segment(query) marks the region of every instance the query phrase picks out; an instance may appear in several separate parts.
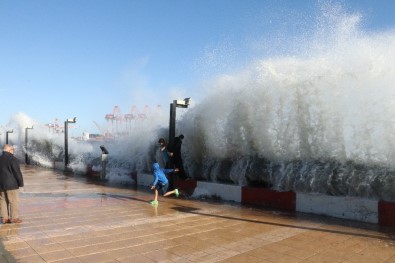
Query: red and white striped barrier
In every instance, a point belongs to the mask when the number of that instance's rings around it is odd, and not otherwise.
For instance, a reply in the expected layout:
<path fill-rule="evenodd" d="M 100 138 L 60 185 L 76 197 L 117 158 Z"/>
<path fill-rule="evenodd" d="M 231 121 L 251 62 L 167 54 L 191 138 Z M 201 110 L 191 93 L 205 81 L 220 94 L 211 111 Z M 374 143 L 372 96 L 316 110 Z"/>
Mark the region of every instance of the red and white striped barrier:
<path fill-rule="evenodd" d="M 345 219 L 378 224 L 384 226 L 395 226 L 395 202 L 381 201 L 371 199 L 343 196 L 329 196 L 320 194 L 306 193 L 296 193 L 291 191 L 283 192 L 275 191 L 270 189 L 255 187 L 245 187 L 234 185 L 213 183 L 201 181 L 189 180 L 175 180 L 175 186 L 185 193 L 192 196 L 197 197 L 201 196 L 216 197 L 226 201 L 232 201 L 247 205 L 258 205 L 291 212 L 301 212 L 328 216 Z M 139 174 L 136 178 L 136 184 L 141 185 L 149 185 L 153 179 L 152 175 L 148 174 Z"/>

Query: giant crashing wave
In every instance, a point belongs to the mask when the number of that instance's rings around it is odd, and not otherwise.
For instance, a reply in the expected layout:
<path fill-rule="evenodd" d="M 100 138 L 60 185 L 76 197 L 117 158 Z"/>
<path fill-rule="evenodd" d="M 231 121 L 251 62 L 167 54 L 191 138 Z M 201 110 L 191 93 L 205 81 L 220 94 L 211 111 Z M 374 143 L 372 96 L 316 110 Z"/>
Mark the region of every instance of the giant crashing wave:
<path fill-rule="evenodd" d="M 360 17 L 353 15 L 334 15 L 325 13 L 326 20 L 330 20 L 330 26 L 320 28 L 308 42 L 304 52 L 290 56 L 281 56 L 258 59 L 244 70 L 238 73 L 219 76 L 210 87 L 211 92 L 201 103 L 189 111 L 181 122 L 185 135 L 185 156 L 189 172 L 193 177 L 242 185 L 260 185 L 283 191 L 312 192 L 333 195 L 342 195 L 395 200 L 395 138 L 394 134 L 395 120 L 395 31 L 367 33 L 360 30 Z"/>

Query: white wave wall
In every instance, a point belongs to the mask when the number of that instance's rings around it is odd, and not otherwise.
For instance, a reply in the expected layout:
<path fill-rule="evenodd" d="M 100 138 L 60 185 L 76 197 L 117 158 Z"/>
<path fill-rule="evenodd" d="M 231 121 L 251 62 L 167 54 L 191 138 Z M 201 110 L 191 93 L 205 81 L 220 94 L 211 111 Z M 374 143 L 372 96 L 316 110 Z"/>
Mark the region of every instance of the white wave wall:
<path fill-rule="evenodd" d="M 251 158 L 265 158 L 282 166 L 281 178 L 289 167 L 285 162 L 299 160 L 323 160 L 341 163 L 351 162 L 368 166 L 378 166 L 387 168 L 385 173 L 392 172 L 395 165 L 395 139 L 394 135 L 395 121 L 395 31 L 368 33 L 361 30 L 361 16 L 357 14 L 346 14 L 337 6 L 329 9 L 326 8 L 318 19 L 317 27 L 312 36 L 301 38 L 298 52 L 288 56 L 270 57 L 256 60 L 246 69 L 238 73 L 219 76 L 210 86 L 211 93 L 198 105 L 189 111 L 182 122 L 183 128 L 189 135 L 185 141 L 187 161 L 191 173 L 198 177 L 200 173 L 214 173 L 216 160 L 231 160 L 230 179 L 236 183 L 245 184 L 244 172 L 251 163 Z M 276 178 L 271 178 L 275 185 Z M 369 184 L 369 180 L 362 182 Z"/>

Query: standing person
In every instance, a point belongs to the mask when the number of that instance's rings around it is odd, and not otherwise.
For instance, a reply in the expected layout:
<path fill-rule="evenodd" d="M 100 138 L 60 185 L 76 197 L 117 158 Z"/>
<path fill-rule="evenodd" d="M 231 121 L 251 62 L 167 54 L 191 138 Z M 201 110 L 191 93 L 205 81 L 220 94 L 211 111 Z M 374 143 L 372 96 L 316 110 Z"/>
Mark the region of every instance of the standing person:
<path fill-rule="evenodd" d="M 160 150 L 162 155 L 163 163 L 165 168 L 168 169 L 171 167 L 171 159 L 170 159 L 173 154 L 173 153 L 168 151 L 168 148 L 166 142 L 164 138 L 160 138 L 158 142 L 160 145 Z"/>
<path fill-rule="evenodd" d="M 175 189 L 171 191 L 167 191 L 169 183 L 168 179 L 166 177 L 165 173 L 176 172 L 178 172 L 178 169 L 170 169 L 160 168 L 159 164 L 156 162 L 154 162 L 153 166 L 154 172 L 153 170 L 154 180 L 151 186 L 151 190 L 154 190 L 154 200 L 153 200 L 149 203 L 154 206 L 158 206 L 158 192 L 161 191 L 161 194 L 165 197 L 174 194 L 178 197 L 179 193 L 178 189 Z"/>
<path fill-rule="evenodd" d="M 181 152 L 182 140 L 184 139 L 184 135 L 182 134 L 177 137 L 175 137 L 174 142 L 174 144 L 172 150 L 173 154 L 172 156 L 174 167 L 179 169 L 180 173 L 179 172 L 179 177 L 184 178 L 186 177 L 184 172 L 183 163 Z"/>
<path fill-rule="evenodd" d="M 0 157 L 0 202 L 2 221 L 3 224 L 8 223 L 20 223 L 23 221 L 19 217 L 19 188 L 24 186 L 23 178 L 19 163 L 16 157 L 14 157 L 14 147 L 9 144 L 5 144 L 2 149 L 3 153 Z"/>
<path fill-rule="evenodd" d="M 102 145 L 101 144 L 100 148 L 102 152 L 101 157 L 101 164 L 100 179 L 104 180 L 106 177 L 106 169 L 108 161 L 108 155 L 109 153 L 107 149 Z"/>
<path fill-rule="evenodd" d="M 158 142 L 160 145 L 160 150 L 162 157 L 163 162 L 162 167 L 166 168 L 167 169 L 174 168 L 174 163 L 173 165 L 172 159 L 173 153 L 170 151 L 169 146 L 170 145 L 167 145 L 165 140 L 164 138 L 160 138 Z M 172 190 L 174 189 L 174 174 L 170 174 L 168 177 L 169 181 L 169 189 Z"/>

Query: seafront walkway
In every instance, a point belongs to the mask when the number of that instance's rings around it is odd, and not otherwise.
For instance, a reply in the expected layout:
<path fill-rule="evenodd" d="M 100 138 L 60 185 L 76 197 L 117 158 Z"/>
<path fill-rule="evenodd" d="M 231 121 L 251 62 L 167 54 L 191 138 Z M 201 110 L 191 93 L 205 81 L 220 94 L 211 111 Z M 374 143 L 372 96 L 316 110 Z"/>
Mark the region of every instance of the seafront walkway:
<path fill-rule="evenodd" d="M 160 198 L 158 207 L 154 208 L 147 203 L 152 197 L 152 192 L 145 188 L 140 189 L 130 186 L 93 181 L 81 176 L 65 175 L 60 172 L 33 167 L 23 166 L 25 186 L 20 195 L 21 224 L 0 224 L 0 263 L 54 262 L 83 263 L 170 262 L 297 262 L 351 262 L 358 263 L 369 262 L 395 262 L 395 229 L 360 223 L 303 214 L 292 214 L 261 208 L 244 207 L 239 205 L 222 202 L 208 202 L 183 198 Z"/>

